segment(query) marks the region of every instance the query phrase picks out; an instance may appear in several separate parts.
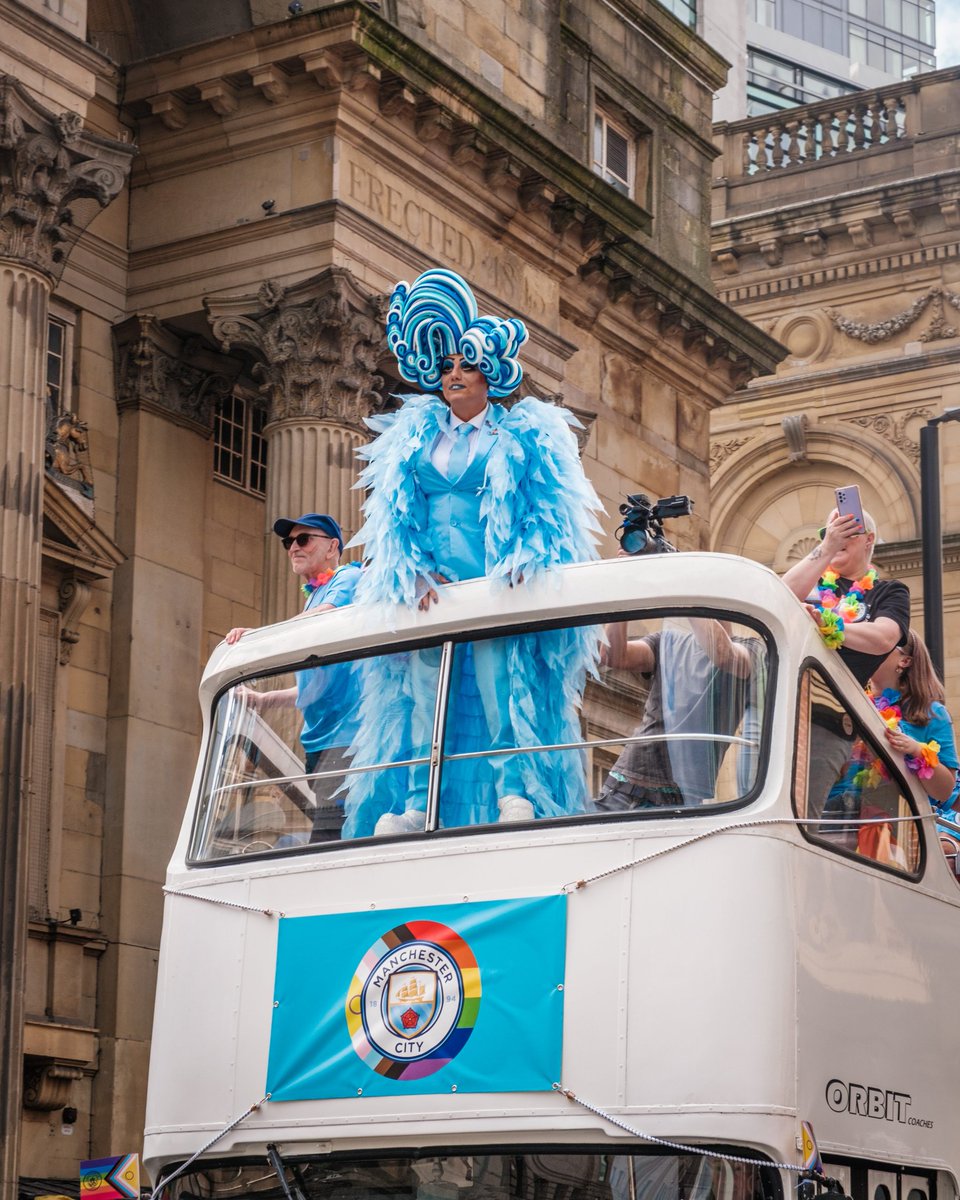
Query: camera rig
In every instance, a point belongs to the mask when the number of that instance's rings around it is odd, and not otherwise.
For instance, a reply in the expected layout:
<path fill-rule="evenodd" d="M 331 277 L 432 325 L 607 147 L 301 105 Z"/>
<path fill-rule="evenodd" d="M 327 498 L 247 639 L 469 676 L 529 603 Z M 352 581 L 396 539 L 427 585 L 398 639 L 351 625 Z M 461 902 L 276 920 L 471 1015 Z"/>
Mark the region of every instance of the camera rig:
<path fill-rule="evenodd" d="M 663 520 L 692 515 L 693 502 L 688 495 L 675 495 L 652 503 L 646 494 L 627 495 L 627 501 L 619 506 L 620 514 L 625 518 L 615 533 L 623 549 L 630 555 L 640 555 L 673 552 L 677 549 L 663 536 Z"/>

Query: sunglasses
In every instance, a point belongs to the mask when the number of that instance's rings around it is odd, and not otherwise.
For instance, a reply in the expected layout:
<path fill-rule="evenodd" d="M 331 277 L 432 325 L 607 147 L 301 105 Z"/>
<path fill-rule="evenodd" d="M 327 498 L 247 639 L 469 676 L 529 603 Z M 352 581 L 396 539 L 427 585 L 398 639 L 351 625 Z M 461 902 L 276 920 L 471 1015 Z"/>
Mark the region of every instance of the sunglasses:
<path fill-rule="evenodd" d="M 316 538 L 324 538 L 327 540 L 335 540 L 332 536 L 315 533 L 299 533 L 298 535 L 281 538 L 281 544 L 286 552 L 295 544 L 301 548 L 305 548 L 310 540 Z"/>
<path fill-rule="evenodd" d="M 826 528 L 824 525 L 817 530 L 817 536 L 821 541 L 825 538 Z M 869 531 L 864 530 L 859 532 L 848 535 L 848 537 L 870 536 Z"/>

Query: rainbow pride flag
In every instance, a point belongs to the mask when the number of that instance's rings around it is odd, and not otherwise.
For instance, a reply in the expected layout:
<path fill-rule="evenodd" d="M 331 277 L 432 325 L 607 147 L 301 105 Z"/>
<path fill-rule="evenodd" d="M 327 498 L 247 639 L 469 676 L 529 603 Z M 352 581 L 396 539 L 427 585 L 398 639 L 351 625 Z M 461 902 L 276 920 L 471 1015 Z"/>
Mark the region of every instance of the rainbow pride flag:
<path fill-rule="evenodd" d="M 79 1178 L 81 1200 L 138 1200 L 140 1191 L 139 1155 L 134 1153 L 115 1157 L 81 1161 Z"/>

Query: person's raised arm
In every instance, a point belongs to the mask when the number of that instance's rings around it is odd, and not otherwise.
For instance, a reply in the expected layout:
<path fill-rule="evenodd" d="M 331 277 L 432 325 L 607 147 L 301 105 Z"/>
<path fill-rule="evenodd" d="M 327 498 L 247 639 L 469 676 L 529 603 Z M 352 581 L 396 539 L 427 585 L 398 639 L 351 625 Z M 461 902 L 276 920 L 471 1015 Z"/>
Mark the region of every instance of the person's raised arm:
<path fill-rule="evenodd" d="M 654 652 L 648 640 L 644 638 L 631 641 L 627 639 L 627 622 L 617 622 L 604 627 L 607 643 L 603 648 L 601 654 L 604 664 L 613 668 L 629 669 L 643 674 L 652 674 L 656 666 Z"/>
<path fill-rule="evenodd" d="M 690 628 L 701 648 L 710 660 L 721 669 L 739 678 L 746 678 L 750 676 L 752 669 L 751 657 L 746 646 L 733 640 L 722 623 L 715 620 L 700 618 L 690 618 Z"/>

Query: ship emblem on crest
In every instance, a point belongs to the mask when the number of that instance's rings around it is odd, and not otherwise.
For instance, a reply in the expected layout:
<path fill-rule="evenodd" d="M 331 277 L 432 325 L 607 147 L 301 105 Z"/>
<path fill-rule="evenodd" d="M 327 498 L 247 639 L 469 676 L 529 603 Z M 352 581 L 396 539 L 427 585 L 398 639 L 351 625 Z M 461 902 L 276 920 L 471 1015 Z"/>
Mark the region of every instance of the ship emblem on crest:
<path fill-rule="evenodd" d="M 390 977 L 387 991 L 386 1006 L 387 1020 L 390 1026 L 399 1036 L 410 1037 L 423 1033 L 429 1026 L 437 1009 L 438 976 L 435 971 L 410 968 L 400 970 Z"/>
<path fill-rule="evenodd" d="M 481 994 L 480 971 L 468 943 L 450 927 L 435 922 L 413 920 L 387 931 L 363 956 L 348 991 L 344 1014 L 355 1053 L 375 1072 L 390 1079 L 421 1078 L 444 1067 L 462 1050 L 474 1028 L 479 1010 Z"/>

